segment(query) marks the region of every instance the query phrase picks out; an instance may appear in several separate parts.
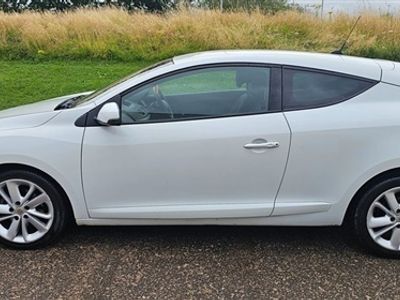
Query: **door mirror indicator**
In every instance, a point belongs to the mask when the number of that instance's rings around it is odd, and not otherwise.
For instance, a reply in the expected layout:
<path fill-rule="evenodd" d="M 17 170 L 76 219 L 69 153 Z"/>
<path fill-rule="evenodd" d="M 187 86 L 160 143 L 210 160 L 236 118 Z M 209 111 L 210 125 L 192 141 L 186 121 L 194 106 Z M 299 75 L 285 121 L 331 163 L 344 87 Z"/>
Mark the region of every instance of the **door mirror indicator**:
<path fill-rule="evenodd" d="M 104 126 L 118 125 L 120 120 L 120 109 L 117 103 L 113 102 L 109 102 L 109 103 L 104 104 L 100 110 L 95 118 L 96 121 L 99 125 Z"/>

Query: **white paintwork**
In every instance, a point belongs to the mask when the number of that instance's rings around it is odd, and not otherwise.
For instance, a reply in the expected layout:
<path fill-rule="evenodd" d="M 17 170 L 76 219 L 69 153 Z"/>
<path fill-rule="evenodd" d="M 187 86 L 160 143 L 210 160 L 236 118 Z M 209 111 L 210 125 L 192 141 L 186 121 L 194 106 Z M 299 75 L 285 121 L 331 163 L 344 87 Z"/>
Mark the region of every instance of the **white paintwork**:
<path fill-rule="evenodd" d="M 388 61 L 380 60 L 379 63 L 383 71 L 382 74 L 382 81 L 388 83 L 396 85 L 400 85 L 400 63 Z"/>
<path fill-rule="evenodd" d="M 85 92 L 56 98 L 25 105 L 1 111 L 0 112 L 0 130 L 7 130 L 29 128 L 37 127 L 43 125 L 57 115 L 60 112 L 54 110 L 57 106 L 59 104 L 68 99 L 83 95 L 87 95 L 92 92 Z"/>
<path fill-rule="evenodd" d="M 86 129 L 82 154 L 82 169 L 84 189 L 90 216 L 98 218 L 170 218 L 177 215 L 171 209 L 164 206 L 177 207 L 181 211 L 180 218 L 199 218 L 205 216 L 204 209 L 211 211 L 220 210 L 223 203 L 226 207 L 219 217 L 240 217 L 241 212 L 246 216 L 268 216 L 272 211 L 275 198 L 283 175 L 289 149 L 290 135 L 289 128 L 282 113 L 227 118 L 163 123 L 129 125 L 110 127 L 90 127 Z M 263 138 L 268 141 L 279 141 L 280 147 L 275 149 L 247 150 L 243 146 L 257 138 Z M 244 203 L 257 205 L 243 212 Z"/>
<path fill-rule="evenodd" d="M 17 163 L 37 168 L 50 175 L 63 187 L 71 202 L 76 220 L 81 225 L 157 224 L 302 225 L 308 226 L 341 224 L 347 208 L 353 196 L 366 181 L 384 171 L 400 167 L 400 117 L 400 92 L 397 65 L 391 62 L 324 54 L 271 51 L 216 51 L 173 58 L 174 62 L 137 75 L 107 90 L 84 105 L 56 112 L 53 108 L 67 97 L 0 112 L 0 164 Z M 305 67 L 335 71 L 382 81 L 362 95 L 335 105 L 316 109 L 259 115 L 126 126 L 94 127 L 84 128 L 75 126 L 74 122 L 82 115 L 128 88 L 159 75 L 187 67 L 218 62 L 254 62 Z M 279 148 L 267 149 L 260 153 L 242 147 L 258 138 L 280 143 Z"/>
<path fill-rule="evenodd" d="M 96 118 L 97 122 L 98 122 L 102 125 L 108 125 L 113 121 L 118 121 L 120 117 L 120 110 L 118 104 L 114 102 L 112 102 L 106 104 L 102 106 Z"/>

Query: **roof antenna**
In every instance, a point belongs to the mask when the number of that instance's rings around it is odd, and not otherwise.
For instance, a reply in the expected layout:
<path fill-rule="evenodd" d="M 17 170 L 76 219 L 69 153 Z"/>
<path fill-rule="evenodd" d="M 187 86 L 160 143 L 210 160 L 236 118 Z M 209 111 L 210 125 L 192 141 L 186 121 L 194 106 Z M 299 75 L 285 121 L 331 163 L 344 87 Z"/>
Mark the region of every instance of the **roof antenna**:
<path fill-rule="evenodd" d="M 349 34 L 342 45 L 339 49 L 332 52 L 330 53 L 332 54 L 336 54 L 343 55 L 343 51 L 351 35 L 356 27 L 358 23 L 361 18 L 361 15 L 360 15 L 355 22 Z"/>

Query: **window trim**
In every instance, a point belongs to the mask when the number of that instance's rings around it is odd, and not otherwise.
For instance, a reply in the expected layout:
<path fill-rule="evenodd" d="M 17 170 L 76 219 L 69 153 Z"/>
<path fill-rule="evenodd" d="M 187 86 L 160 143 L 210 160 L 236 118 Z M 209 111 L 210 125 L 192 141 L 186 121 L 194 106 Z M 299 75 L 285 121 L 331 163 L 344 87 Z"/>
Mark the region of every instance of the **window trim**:
<path fill-rule="evenodd" d="M 326 107 L 338 104 L 352 99 L 357 96 L 362 94 L 376 85 L 379 81 L 362 77 L 360 76 L 349 74 L 333 71 L 313 68 L 294 66 L 286 65 L 282 65 L 282 77 L 281 81 L 282 87 L 282 91 L 281 95 L 282 101 L 282 111 L 285 112 L 314 109 Z M 296 70 L 316 73 L 319 74 L 323 74 L 332 75 L 338 77 L 352 79 L 370 83 L 370 85 L 364 89 L 358 91 L 348 97 L 340 98 L 340 100 L 332 101 L 323 104 L 315 105 L 311 104 L 300 107 L 294 108 L 289 108 L 286 106 L 288 102 L 285 91 L 285 70 Z"/>

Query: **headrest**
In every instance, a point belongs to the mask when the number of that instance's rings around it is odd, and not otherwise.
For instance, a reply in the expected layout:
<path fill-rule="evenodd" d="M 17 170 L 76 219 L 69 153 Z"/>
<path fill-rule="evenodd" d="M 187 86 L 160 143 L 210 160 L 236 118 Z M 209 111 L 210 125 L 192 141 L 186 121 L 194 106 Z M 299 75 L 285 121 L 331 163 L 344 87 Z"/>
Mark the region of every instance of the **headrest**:
<path fill-rule="evenodd" d="M 267 70 L 262 70 L 249 67 L 245 67 L 247 68 L 239 68 L 236 72 L 236 83 L 237 87 L 241 87 L 244 83 L 250 83 L 257 86 L 267 86 L 269 81 L 269 75 Z"/>

